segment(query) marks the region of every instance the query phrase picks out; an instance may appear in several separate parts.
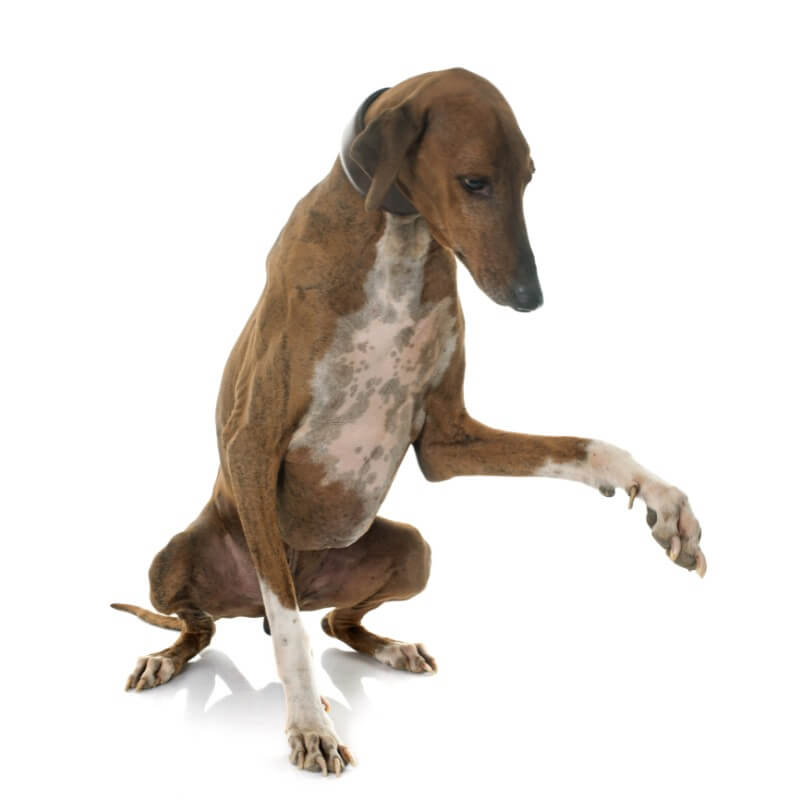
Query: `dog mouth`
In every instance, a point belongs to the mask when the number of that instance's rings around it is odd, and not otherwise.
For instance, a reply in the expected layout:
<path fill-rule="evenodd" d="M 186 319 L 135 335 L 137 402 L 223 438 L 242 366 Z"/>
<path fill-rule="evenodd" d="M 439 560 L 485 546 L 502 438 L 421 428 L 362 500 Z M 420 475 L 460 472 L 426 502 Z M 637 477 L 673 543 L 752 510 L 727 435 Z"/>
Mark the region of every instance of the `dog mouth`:
<path fill-rule="evenodd" d="M 525 301 L 524 303 L 511 302 L 508 304 L 514 311 L 522 313 L 529 313 L 539 308 L 544 302 L 540 291 L 537 296 Z"/>
<path fill-rule="evenodd" d="M 540 285 L 537 278 L 513 285 L 504 289 L 500 289 L 483 285 L 471 268 L 463 252 L 458 249 L 453 249 L 453 252 L 461 263 L 466 267 L 482 291 L 491 299 L 499 305 L 512 308 L 515 312 L 529 313 L 540 307 L 544 301 Z"/>

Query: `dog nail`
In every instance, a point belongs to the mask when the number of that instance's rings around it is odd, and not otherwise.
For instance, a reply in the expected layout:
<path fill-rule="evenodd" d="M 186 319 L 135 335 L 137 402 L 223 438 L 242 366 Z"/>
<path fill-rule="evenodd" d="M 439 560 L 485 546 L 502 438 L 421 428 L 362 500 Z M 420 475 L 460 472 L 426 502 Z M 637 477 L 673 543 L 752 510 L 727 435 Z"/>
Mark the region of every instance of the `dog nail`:
<path fill-rule="evenodd" d="M 676 560 L 680 553 L 681 548 L 681 544 L 680 540 L 678 536 L 673 536 L 671 540 L 669 549 L 668 553 L 670 558 L 673 562 Z"/>
<path fill-rule="evenodd" d="M 628 491 L 629 500 L 628 509 L 632 509 L 634 500 L 639 492 L 639 486 L 634 483 Z"/>
<path fill-rule="evenodd" d="M 696 557 L 696 570 L 698 575 L 702 578 L 705 576 L 707 569 L 707 565 L 705 557 L 703 553 L 698 549 Z"/>

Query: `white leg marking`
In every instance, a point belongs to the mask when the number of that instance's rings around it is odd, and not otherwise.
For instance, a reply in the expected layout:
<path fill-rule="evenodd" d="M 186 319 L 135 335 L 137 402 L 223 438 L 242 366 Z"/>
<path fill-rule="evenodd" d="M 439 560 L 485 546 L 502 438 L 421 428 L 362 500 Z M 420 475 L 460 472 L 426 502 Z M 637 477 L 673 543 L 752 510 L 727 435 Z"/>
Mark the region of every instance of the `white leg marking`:
<path fill-rule="evenodd" d="M 562 478 L 585 483 L 598 489 L 613 488 L 623 488 L 627 491 L 634 484 L 639 486 L 639 496 L 643 496 L 641 491 L 645 486 L 667 485 L 662 480 L 637 463 L 626 451 L 601 441 L 592 440 L 587 448 L 587 456 L 584 461 L 559 463 L 551 461 L 542 466 L 535 474 L 543 476 Z"/>
<path fill-rule="evenodd" d="M 340 774 L 346 764 L 355 762 L 348 750 L 340 743 L 331 721 L 320 702 L 320 695 L 315 682 L 311 660 L 311 650 L 309 640 L 300 620 L 299 609 L 286 609 L 263 580 L 259 580 L 273 642 L 278 671 L 285 692 L 287 708 L 286 730 L 291 748 L 290 761 L 298 767 L 321 772 L 326 775 L 330 772 Z"/>
<path fill-rule="evenodd" d="M 647 515 L 654 537 L 666 551 L 671 560 L 688 569 L 696 569 L 702 578 L 706 572 L 706 560 L 699 546 L 700 526 L 691 509 L 686 495 L 637 463 L 626 451 L 601 441 L 594 440 L 588 445 L 586 459 L 582 461 L 561 463 L 549 462 L 537 471 L 537 475 L 562 478 L 582 482 L 600 490 L 603 494 L 610 496 L 615 488 L 622 488 L 627 493 L 636 486 L 635 496 L 642 499 L 656 515 L 652 523 Z"/>

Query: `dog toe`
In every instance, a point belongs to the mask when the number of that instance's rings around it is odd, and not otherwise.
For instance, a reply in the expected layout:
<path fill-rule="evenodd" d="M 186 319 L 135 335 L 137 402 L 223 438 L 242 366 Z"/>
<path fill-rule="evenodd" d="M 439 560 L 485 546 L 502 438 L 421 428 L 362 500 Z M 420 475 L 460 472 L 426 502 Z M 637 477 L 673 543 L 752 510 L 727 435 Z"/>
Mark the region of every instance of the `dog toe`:
<path fill-rule="evenodd" d="M 382 663 L 393 668 L 416 673 L 434 673 L 438 670 L 435 659 L 430 655 L 422 644 L 412 644 L 400 642 L 395 642 L 379 648 L 373 656 Z"/>
<path fill-rule="evenodd" d="M 155 687 L 167 682 L 177 673 L 177 667 L 172 658 L 165 656 L 147 656 L 138 659 L 132 672 L 126 681 L 125 690 L 134 689 L 138 691 Z"/>
<path fill-rule="evenodd" d="M 290 754 L 289 761 L 298 768 L 320 773 L 324 776 L 331 774 L 339 776 L 347 765 L 355 765 L 355 759 L 347 747 L 339 743 L 336 737 L 329 732 L 303 731 L 294 728 L 289 735 Z"/>

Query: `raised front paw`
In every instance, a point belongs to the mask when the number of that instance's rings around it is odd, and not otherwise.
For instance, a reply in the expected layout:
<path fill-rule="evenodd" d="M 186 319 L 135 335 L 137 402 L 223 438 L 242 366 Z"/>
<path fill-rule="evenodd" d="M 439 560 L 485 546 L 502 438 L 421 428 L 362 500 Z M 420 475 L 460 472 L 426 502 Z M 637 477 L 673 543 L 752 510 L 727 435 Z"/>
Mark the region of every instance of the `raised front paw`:
<path fill-rule="evenodd" d="M 349 749 L 339 741 L 332 727 L 323 720 L 320 724 L 290 725 L 287 729 L 290 751 L 289 761 L 300 769 L 319 772 L 326 776 L 330 773 L 339 776 L 348 764 L 356 765 L 355 759 Z"/>
<path fill-rule="evenodd" d="M 664 549 L 671 560 L 677 564 L 689 570 L 696 570 L 700 578 L 705 575 L 707 566 L 705 557 L 699 545 L 701 534 L 701 528 L 690 507 L 687 496 L 675 487 L 658 484 L 632 486 L 629 492 L 631 499 L 638 494 L 647 504 L 647 522 L 651 529 L 653 537 Z"/>

